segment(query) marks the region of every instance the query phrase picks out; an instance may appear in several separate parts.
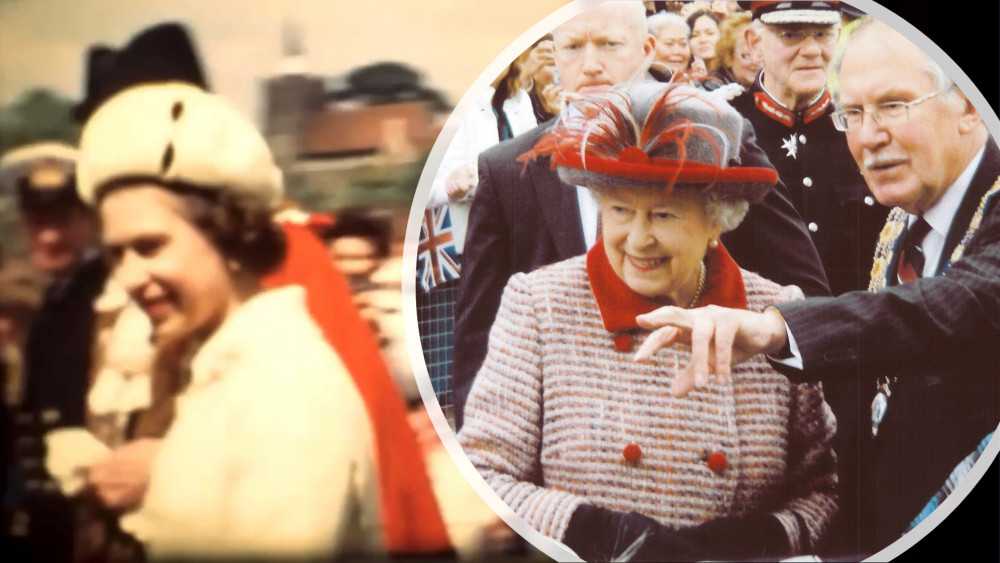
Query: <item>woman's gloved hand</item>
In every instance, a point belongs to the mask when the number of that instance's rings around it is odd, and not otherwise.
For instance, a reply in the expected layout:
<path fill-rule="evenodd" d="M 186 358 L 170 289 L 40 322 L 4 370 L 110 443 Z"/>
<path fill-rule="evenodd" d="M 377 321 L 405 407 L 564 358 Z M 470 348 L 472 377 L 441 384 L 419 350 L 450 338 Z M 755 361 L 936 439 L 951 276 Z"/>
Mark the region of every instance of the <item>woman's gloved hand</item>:
<path fill-rule="evenodd" d="M 563 539 L 564 543 L 587 561 L 625 560 L 630 561 L 676 561 L 772 559 L 789 555 L 790 550 L 785 530 L 778 520 L 770 515 L 718 519 L 692 528 L 673 530 L 648 517 L 635 512 L 625 513 L 585 504 L 574 511 Z"/>

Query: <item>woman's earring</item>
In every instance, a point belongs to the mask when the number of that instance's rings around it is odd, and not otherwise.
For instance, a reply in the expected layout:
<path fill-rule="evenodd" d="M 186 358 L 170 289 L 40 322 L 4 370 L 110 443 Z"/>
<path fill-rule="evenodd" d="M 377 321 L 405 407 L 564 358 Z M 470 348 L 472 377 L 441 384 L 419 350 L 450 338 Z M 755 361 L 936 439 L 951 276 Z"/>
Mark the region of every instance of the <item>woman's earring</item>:
<path fill-rule="evenodd" d="M 710 249 L 714 249 L 718 248 L 719 244 L 719 240 L 714 238 L 710 240 L 708 245 Z"/>
<path fill-rule="evenodd" d="M 241 266 L 238 261 L 233 259 L 226 260 L 226 265 L 231 274 L 235 274 L 240 272 Z"/>

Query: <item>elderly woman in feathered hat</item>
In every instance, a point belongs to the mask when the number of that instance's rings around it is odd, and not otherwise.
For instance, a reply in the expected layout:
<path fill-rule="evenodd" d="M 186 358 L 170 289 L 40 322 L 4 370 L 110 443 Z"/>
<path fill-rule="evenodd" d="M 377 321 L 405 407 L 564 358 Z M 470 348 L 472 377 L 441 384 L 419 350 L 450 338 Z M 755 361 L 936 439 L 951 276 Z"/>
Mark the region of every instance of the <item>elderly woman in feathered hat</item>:
<path fill-rule="evenodd" d="M 761 357 L 739 366 L 726 384 L 711 383 L 683 397 L 674 397 L 670 389 L 678 367 L 688 365 L 689 350 L 676 345 L 641 363 L 632 356 L 650 332 L 637 324 L 635 317 L 666 304 L 687 307 L 714 305 L 762 310 L 774 303 L 802 298 L 799 288 L 780 286 L 737 266 L 717 238 L 737 226 L 747 212 L 777 181 L 772 169 L 740 167 L 738 160 L 744 120 L 728 105 L 685 86 L 644 82 L 600 99 L 584 101 L 521 158 L 549 155 L 565 183 L 589 187 L 600 205 L 603 234 L 588 254 L 509 279 L 490 337 L 488 355 L 471 391 L 459 442 L 487 482 L 526 522 L 590 560 L 736 559 L 783 556 L 813 550 L 836 511 L 835 460 L 831 445 L 835 422 L 818 385 L 792 385 Z"/>

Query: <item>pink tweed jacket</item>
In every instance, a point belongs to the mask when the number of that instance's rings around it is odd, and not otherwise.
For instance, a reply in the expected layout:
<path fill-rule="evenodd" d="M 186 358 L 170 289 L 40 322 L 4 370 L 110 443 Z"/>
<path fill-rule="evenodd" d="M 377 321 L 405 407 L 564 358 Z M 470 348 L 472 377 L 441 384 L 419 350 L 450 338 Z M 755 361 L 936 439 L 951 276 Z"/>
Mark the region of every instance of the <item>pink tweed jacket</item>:
<path fill-rule="evenodd" d="M 635 363 L 631 357 L 648 333 L 634 325 L 634 316 L 655 306 L 632 292 L 611 270 L 599 241 L 591 253 L 511 278 L 490 335 L 488 355 L 470 393 L 459 443 L 487 482 L 518 515 L 546 535 L 561 541 L 573 511 L 584 502 L 618 511 L 642 513 L 676 530 L 723 517 L 771 513 L 783 524 L 794 553 L 812 550 L 836 513 L 836 465 L 831 443 L 836 423 L 818 384 L 793 385 L 760 357 L 736 366 L 727 385 L 712 384 L 681 399 L 670 396 L 669 389 L 675 369 L 688 363 L 689 351 L 680 345 L 658 353 L 654 362 Z M 759 312 L 771 304 L 803 298 L 798 287 L 782 287 L 737 267 L 721 248 L 708 259 L 709 283 L 699 304 L 740 305 Z M 638 446 L 639 458 L 629 462 L 622 453 L 627 445 Z"/>

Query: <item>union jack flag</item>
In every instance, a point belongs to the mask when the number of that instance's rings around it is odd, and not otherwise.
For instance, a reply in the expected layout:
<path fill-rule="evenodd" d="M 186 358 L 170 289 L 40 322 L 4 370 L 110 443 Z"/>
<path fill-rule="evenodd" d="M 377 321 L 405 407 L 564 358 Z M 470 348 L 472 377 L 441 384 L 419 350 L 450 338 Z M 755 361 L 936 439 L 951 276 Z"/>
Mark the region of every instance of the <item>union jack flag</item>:
<path fill-rule="evenodd" d="M 460 271 L 448 207 L 446 205 L 425 210 L 424 217 L 422 222 L 418 247 L 418 269 L 417 274 L 424 291 L 429 291 L 436 286 L 451 280 L 458 279 Z"/>

